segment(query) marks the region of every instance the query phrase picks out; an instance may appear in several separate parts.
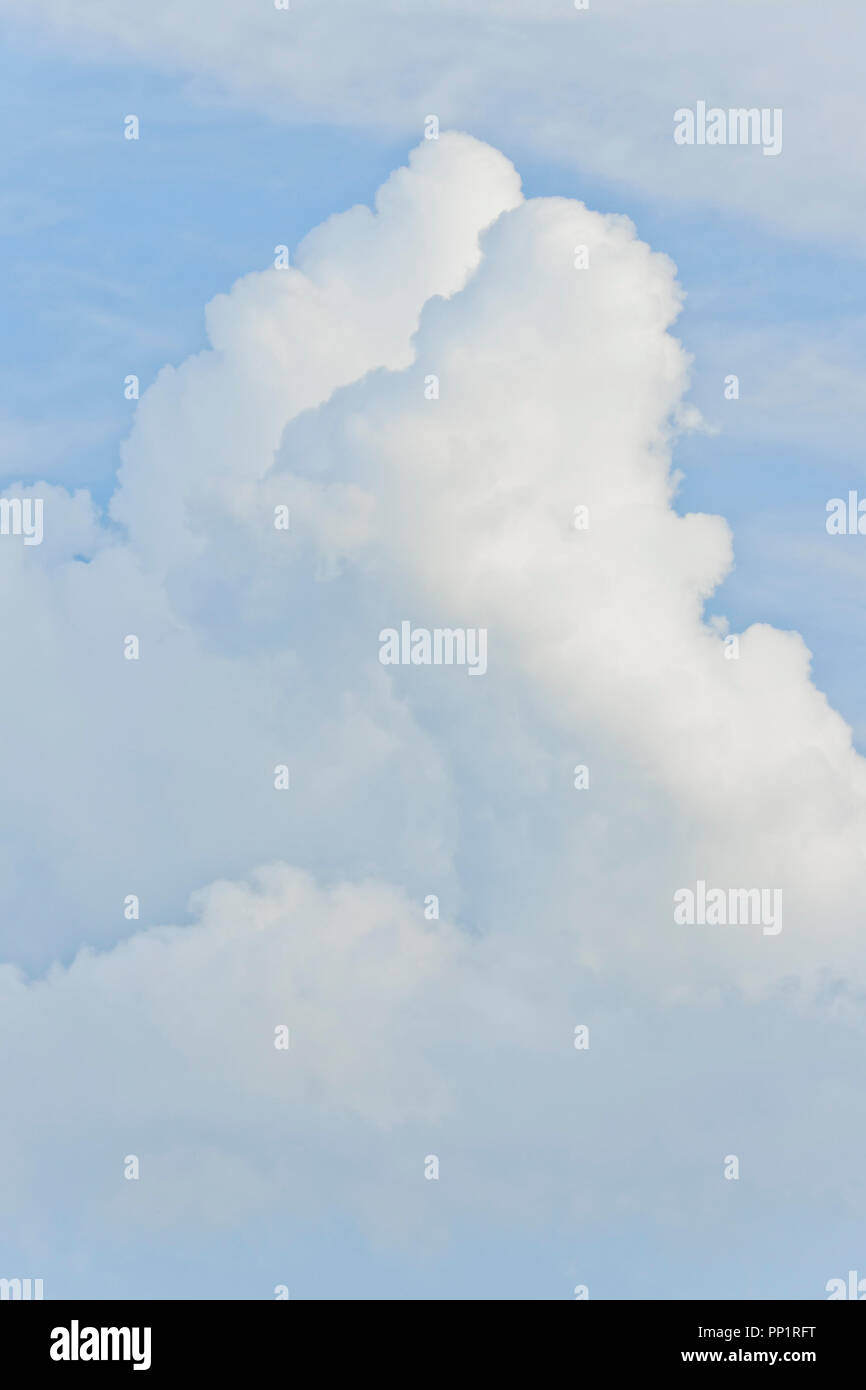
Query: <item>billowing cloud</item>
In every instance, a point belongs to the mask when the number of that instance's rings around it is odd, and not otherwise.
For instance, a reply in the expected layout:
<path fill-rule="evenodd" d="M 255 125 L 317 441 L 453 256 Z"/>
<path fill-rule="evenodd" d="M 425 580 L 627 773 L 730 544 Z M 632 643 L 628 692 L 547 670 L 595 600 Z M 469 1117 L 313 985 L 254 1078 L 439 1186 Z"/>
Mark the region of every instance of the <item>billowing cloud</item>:
<path fill-rule="evenodd" d="M 4 1177 L 22 1193 L 18 1249 L 52 1253 L 51 1240 L 27 1224 L 50 1184 L 45 1158 L 62 1133 L 67 1160 L 57 1199 L 87 1212 L 88 1228 L 148 1242 L 168 1218 L 192 1244 L 222 1216 L 287 1229 L 330 1201 L 383 1240 L 500 1217 L 520 1191 L 522 1231 L 560 1211 L 604 1229 L 648 1206 L 689 1241 L 682 1203 L 706 1217 L 708 1173 L 735 1128 L 752 1153 L 758 1191 L 814 1192 L 813 1140 L 791 1160 L 791 1083 L 746 1123 L 734 1102 L 769 1016 L 768 1056 L 810 1050 L 799 1029 L 861 1030 L 860 922 L 866 782 L 846 725 L 812 684 L 803 640 L 758 623 L 731 643 L 703 607 L 732 565 L 732 535 L 721 517 L 678 514 L 671 450 L 695 417 L 686 404 L 689 362 L 671 331 L 681 300 L 672 263 L 642 243 L 630 222 L 564 199 L 521 200 L 516 172 L 500 154 L 463 135 L 424 143 L 367 208 L 330 219 L 298 248 L 292 268 L 248 276 L 208 308 L 209 349 L 159 377 L 140 402 L 109 514 L 44 483 L 24 491 L 44 499 L 44 544 L 0 543 L 10 613 L 2 650 L 8 836 L 1 878 L 7 927 L 1 1018 L 25 1059 L 4 1081 L 4 1110 L 23 1133 L 34 1093 L 45 1103 L 36 1136 L 4 1151 Z M 488 631 L 488 672 L 474 681 L 454 666 L 382 666 L 379 633 L 403 623 Z M 674 923 L 673 893 L 696 884 L 784 893 L 783 929 Z M 453 1167 L 447 1220 L 418 1209 L 421 1160 L 442 1150 Z M 817 1074 L 811 1106 L 825 1138 L 832 1096 L 857 1080 Z M 119 1163 L 141 1149 L 154 1181 L 134 1208 Z M 706 1140 L 683 1101 L 701 1059 Z M 583 1059 L 571 1040 L 577 1024 L 592 1023 L 593 1047 Z M 292 1032 L 286 1056 L 272 1046 L 278 1024 Z M 587 765 L 589 788 L 574 788 L 574 765 Z M 646 1046 L 661 1068 L 648 1087 Z"/>
<path fill-rule="evenodd" d="M 45 539 L 38 549 L 10 536 L 0 551 L 7 573 L 8 621 L 1 659 L 7 709 L 19 736 L 6 755 L 11 786 L 28 788 L 17 813 L 28 848 L 5 845 L 2 886 L 10 956 L 36 966 L 87 941 L 111 942 L 123 931 L 122 900 L 138 894 L 144 923 L 172 920 L 194 888 L 223 873 L 240 873 L 266 859 L 299 854 L 311 868 L 386 872 L 395 850 L 406 873 L 447 873 L 452 819 L 438 751 L 394 698 L 382 671 L 342 672 L 321 649 L 320 622 L 345 629 L 352 615 L 320 604 L 321 585 L 295 561 L 295 534 L 275 531 L 273 508 L 258 487 L 291 416 L 319 405 L 339 386 L 379 368 L 403 366 L 423 303 L 458 291 L 479 259 L 478 233 L 519 199 L 519 180 L 506 159 L 476 142 L 457 136 L 424 147 L 380 189 L 376 213 L 360 207 L 330 220 L 299 247 L 294 268 L 249 276 L 208 308 L 212 349 L 164 372 L 139 404 L 108 523 L 96 531 L 87 496 L 35 485 L 29 493 L 44 495 Z M 265 562 L 228 523 L 239 512 L 248 517 L 259 544 L 269 545 Z M 281 800 L 274 789 L 274 767 L 291 763 L 295 796 Z M 34 933 L 29 904 L 33 876 L 39 880 L 44 929 Z M 413 809 L 409 767 L 426 778 L 424 801 Z M 125 660 L 125 637 L 138 638 L 141 660 Z"/>

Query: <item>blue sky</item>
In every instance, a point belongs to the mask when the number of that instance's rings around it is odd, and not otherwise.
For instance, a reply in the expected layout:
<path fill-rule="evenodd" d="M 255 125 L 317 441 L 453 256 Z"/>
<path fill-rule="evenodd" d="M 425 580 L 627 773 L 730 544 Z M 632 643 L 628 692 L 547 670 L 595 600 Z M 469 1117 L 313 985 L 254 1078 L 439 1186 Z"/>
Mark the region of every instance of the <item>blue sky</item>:
<path fill-rule="evenodd" d="M 275 243 L 294 245 L 307 230 L 335 211 L 368 198 L 406 151 L 405 146 L 384 148 L 353 132 L 315 128 L 299 133 L 255 116 L 192 105 L 173 82 L 129 67 L 77 66 L 33 52 L 22 40 L 4 51 L 3 68 L 5 123 L 17 132 L 5 151 L 4 299 L 9 327 L 4 364 L 4 410 L 14 419 L 44 419 L 46 398 L 52 401 L 54 418 L 66 418 L 85 436 L 80 444 L 64 444 L 51 477 L 90 486 L 102 502 L 109 496 L 130 411 L 123 397 L 123 377 L 135 371 L 145 387 L 163 364 L 180 360 L 204 346 L 203 305 L 248 270 L 270 266 Z M 127 109 L 142 114 L 148 139 L 137 142 L 117 141 Z M 25 476 L 26 456 L 4 476 Z M 43 476 L 44 462 L 34 457 L 28 474 Z M 77 350 L 68 351 L 73 331 Z"/>
<path fill-rule="evenodd" d="M 368 41 L 338 2 L 292 46 L 234 2 L 204 39 L 200 10 L 158 4 L 150 21 L 97 0 L 33 21 L 10 0 L 0 70 L 2 98 L 0 491 L 47 488 L 45 550 L 5 551 L 4 726 L 12 731 L 3 815 L 4 1012 L 24 1055 L 2 1103 L 10 1124 L 0 1174 L 21 1205 L 0 1252 L 0 1276 L 45 1277 L 47 1297 L 266 1297 L 283 1282 L 296 1298 L 569 1298 L 581 1282 L 598 1298 L 822 1297 L 825 1281 L 865 1261 L 859 1174 L 866 1151 L 860 913 L 866 774 L 816 697 L 795 644 L 759 631 L 732 692 L 711 663 L 697 594 L 740 635 L 754 622 L 800 633 L 813 655 L 812 680 L 866 751 L 863 537 L 828 537 L 825 504 L 863 482 L 864 263 L 855 224 L 862 179 L 843 184 L 844 151 L 812 140 L 815 92 L 795 96 L 810 46 L 785 32 L 766 71 L 746 66 L 758 105 L 786 104 L 787 144 L 778 160 L 674 166 L 665 121 L 691 94 L 735 100 L 747 43 L 723 46 L 700 72 L 681 57 L 702 34 L 698 17 L 656 42 L 672 63 L 623 104 L 646 19 L 626 0 L 597 15 L 597 52 L 580 71 L 556 6 L 511 4 L 495 27 L 481 0 L 442 18 L 441 44 L 372 3 Z M 686 302 L 671 332 L 691 357 L 690 381 L 653 309 L 674 291 L 615 229 L 557 202 L 518 207 L 507 167 L 471 142 L 425 146 L 377 222 L 333 222 L 294 257 L 308 232 L 374 195 L 421 141 L 427 110 L 514 162 L 526 200 L 578 200 L 594 213 L 628 215 L 643 242 L 672 259 Z M 789 914 L 776 959 L 768 938 L 670 938 L 669 888 L 701 877 L 726 883 L 783 882 Z M 490 676 L 381 668 L 374 633 L 392 621 L 457 621 L 491 625 Z M 544 511 L 580 500 L 582 488 L 625 521 L 573 574 Z M 571 304 L 547 261 L 580 228 L 617 258 L 615 282 Z M 670 415 L 693 403 L 706 423 L 676 438 L 674 511 L 725 517 L 734 537 L 731 571 L 715 524 L 676 527 L 651 459 Z M 254 1051 L 284 1011 L 293 1023 L 290 1084 Z M 443 410 L 423 416 L 412 372 L 442 362 Z M 261 517 L 290 496 L 293 549 L 280 551 Z M 285 242 L 296 267 L 285 312 L 272 252 Z M 291 801 L 275 800 L 270 769 L 285 757 L 293 769 Z M 839 123 L 849 94 L 844 54 L 827 119 Z M 576 1054 L 569 1037 L 577 1020 L 592 1021 L 593 1053 Z M 593 797 L 574 796 L 571 766 L 592 763 Z M 125 632 L 142 633 L 140 668 L 117 656 Z M 443 896 L 441 929 L 415 910 L 428 892 Z M 204 308 L 219 295 L 217 346 L 211 353 Z M 443 1155 L 443 1181 L 419 1179 L 429 1152 Z M 742 1154 L 743 1181 L 719 1178 L 727 1153 Z M 122 1180 L 125 1153 L 142 1155 L 142 1182 Z M 122 920 L 117 904 L 140 892 L 142 919 Z M 126 374 L 140 376 L 142 403 L 123 399 Z M 254 890 L 259 865 L 291 866 Z M 740 400 L 723 399 L 726 373 L 740 375 Z M 140 117 L 141 140 L 122 139 L 128 113 Z"/>

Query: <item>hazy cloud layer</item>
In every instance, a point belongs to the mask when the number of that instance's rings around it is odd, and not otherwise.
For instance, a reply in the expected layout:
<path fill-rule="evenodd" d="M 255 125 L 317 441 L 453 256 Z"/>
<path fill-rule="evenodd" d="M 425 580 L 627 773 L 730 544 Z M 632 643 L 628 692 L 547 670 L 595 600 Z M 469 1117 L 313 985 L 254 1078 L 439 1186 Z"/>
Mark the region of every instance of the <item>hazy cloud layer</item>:
<path fill-rule="evenodd" d="M 188 79 L 193 96 L 240 104 L 295 123 L 320 120 L 412 140 L 432 112 L 444 127 L 464 127 L 516 153 L 525 152 L 664 199 L 719 208 L 765 222 L 783 234 L 863 247 L 864 165 L 860 145 L 843 134 L 859 129 L 861 18 L 849 0 L 761 0 L 711 0 L 596 0 L 580 11 L 568 0 L 453 0 L 432 5 L 422 0 L 291 0 L 291 9 L 222 0 L 218 23 L 210 0 L 152 0 L 145 20 L 134 0 L 60 0 L 38 11 L 26 0 L 2 0 L 0 12 L 45 35 L 49 42 L 100 57 L 123 55 Z M 674 112 L 700 101 L 710 107 L 782 110 L 783 148 L 778 158 L 764 158 L 759 147 L 679 147 L 673 142 Z"/>

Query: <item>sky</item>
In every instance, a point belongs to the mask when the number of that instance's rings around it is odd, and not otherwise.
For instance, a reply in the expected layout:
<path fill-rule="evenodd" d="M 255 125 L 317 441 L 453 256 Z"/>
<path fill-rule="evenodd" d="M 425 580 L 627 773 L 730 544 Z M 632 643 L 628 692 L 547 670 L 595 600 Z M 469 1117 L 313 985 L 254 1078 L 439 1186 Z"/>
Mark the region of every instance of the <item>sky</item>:
<path fill-rule="evenodd" d="M 449 3 L 227 0 L 220 6 L 87 0 L 43 8 L 2 0 L 0 497 L 43 503 L 42 543 L 0 534 L 4 629 L 0 1025 L 13 1066 L 2 1077 L 0 1277 L 43 1278 L 46 1298 L 538 1299 L 825 1298 L 827 1282 L 864 1266 L 864 838 L 866 807 L 862 536 L 827 533 L 827 502 L 863 488 L 864 172 L 857 131 L 859 7 L 626 0 Z M 782 111 L 782 148 L 675 144 L 674 112 L 698 103 Z M 380 634 L 403 624 L 486 634 L 486 666 L 382 663 Z M 675 920 L 675 894 L 698 885 L 780 894 L 778 919 L 707 925 Z"/>

